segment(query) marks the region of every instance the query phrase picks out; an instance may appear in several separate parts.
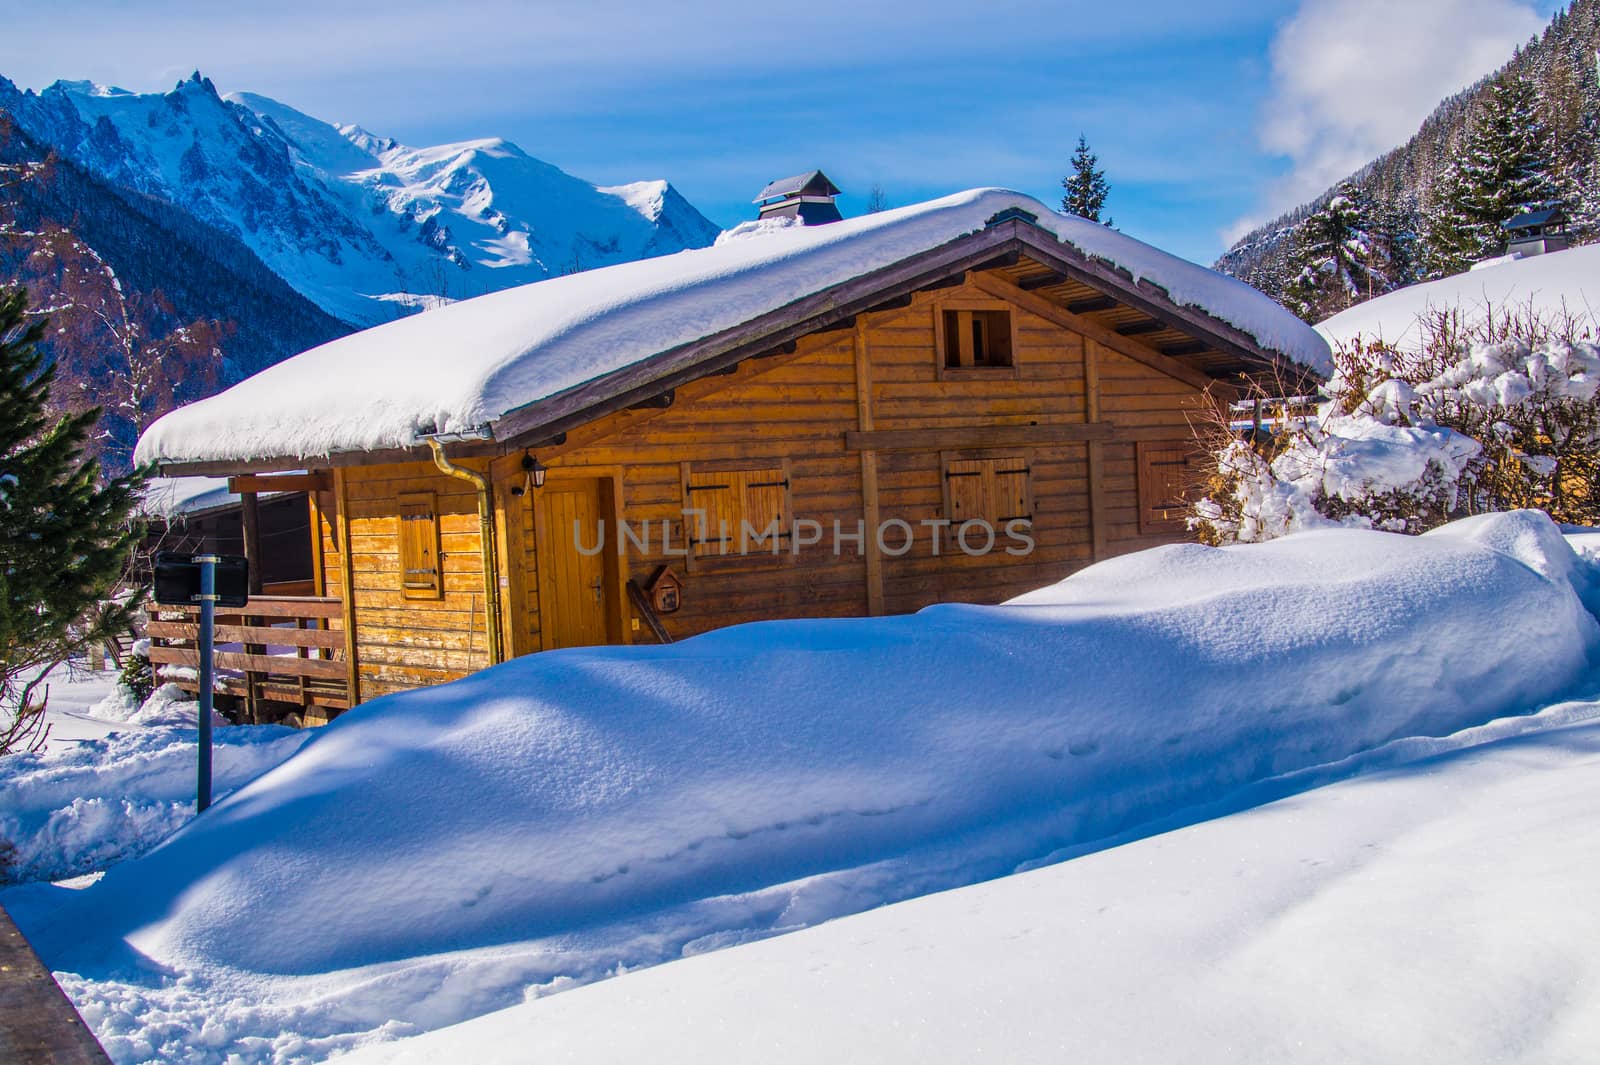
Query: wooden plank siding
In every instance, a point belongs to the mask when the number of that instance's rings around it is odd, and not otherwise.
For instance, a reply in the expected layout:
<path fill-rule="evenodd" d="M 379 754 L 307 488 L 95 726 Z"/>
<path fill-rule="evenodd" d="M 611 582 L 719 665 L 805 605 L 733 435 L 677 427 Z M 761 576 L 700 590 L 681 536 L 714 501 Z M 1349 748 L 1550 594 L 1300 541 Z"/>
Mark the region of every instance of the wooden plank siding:
<path fill-rule="evenodd" d="M 392 692 L 453 679 L 490 665 L 484 618 L 484 591 L 476 494 L 469 483 L 443 474 L 429 463 L 396 464 L 341 469 L 347 511 L 351 598 L 361 700 Z M 401 495 L 432 493 L 437 512 L 442 593 L 424 600 L 407 597 L 401 563 Z M 331 549 L 324 567 L 334 571 L 344 560 Z M 483 472 L 484 461 L 460 463 Z"/>
<path fill-rule="evenodd" d="M 629 547 L 618 574 L 642 584 L 663 564 L 684 580 L 681 609 L 660 619 L 675 640 L 728 624 L 775 618 L 901 613 L 940 601 L 996 602 L 1065 576 L 1095 559 L 1175 538 L 1140 534 L 1135 441 L 1188 438 L 1190 417 L 1208 401 L 1191 372 L 1169 373 L 1157 352 L 1124 352 L 1139 340 L 1109 335 L 1105 326 L 1070 327 L 1073 317 L 1052 311 L 1006 276 L 969 275 L 964 284 L 915 293 L 907 305 L 857 315 L 853 326 L 803 336 L 789 353 L 744 360 L 735 369 L 678 386 L 671 406 L 617 411 L 528 450 L 550 469 L 550 485 L 562 478 L 597 478 L 633 530 L 647 529 L 648 547 Z M 316 493 L 319 590 L 338 596 L 349 565 L 354 640 L 361 699 L 457 677 L 488 665 L 479 525 L 473 488 L 425 463 L 342 467 L 337 491 Z M 686 469 L 786 471 L 792 515 L 822 523 L 825 541 L 804 551 L 700 558 L 684 559 Z M 553 639 L 542 624 L 537 489 L 525 491 L 524 450 L 457 462 L 491 476 L 497 528 L 504 637 L 508 655 L 541 650 Z M 967 557 L 947 531 L 936 536 L 922 522 L 947 518 L 946 463 L 997 457 L 1026 468 L 1035 547 L 1025 558 L 1008 555 L 1003 540 L 986 557 Z M 942 308 L 947 304 L 1008 308 L 1013 318 L 1011 366 L 945 372 L 938 361 Z M 400 585 L 400 496 L 432 492 L 438 511 L 442 596 L 407 600 Z M 898 519 L 916 532 L 909 551 L 831 550 L 832 527 Z M 872 433 L 928 433 L 993 426 L 1017 427 L 1018 446 L 947 450 Z M 628 606 L 621 641 L 653 639 Z M 846 435 L 898 444 L 850 447 Z M 618 529 L 607 528 L 606 551 L 615 553 Z M 1024 427 L 1088 427 L 1024 434 Z M 348 521 L 348 559 L 341 543 L 341 521 Z"/>

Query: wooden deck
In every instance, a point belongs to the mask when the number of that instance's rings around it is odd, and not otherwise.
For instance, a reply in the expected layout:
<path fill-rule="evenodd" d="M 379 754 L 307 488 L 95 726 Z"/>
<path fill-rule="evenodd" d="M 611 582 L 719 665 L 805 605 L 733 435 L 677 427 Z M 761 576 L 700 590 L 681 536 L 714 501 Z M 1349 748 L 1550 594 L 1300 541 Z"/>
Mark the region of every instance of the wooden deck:
<path fill-rule="evenodd" d="M 215 658 L 219 693 L 238 699 L 248 721 L 274 720 L 290 708 L 310 719 L 325 720 L 350 706 L 345 634 L 337 626 L 342 625 L 342 607 L 336 598 L 254 595 L 246 608 L 223 608 L 216 611 Z M 162 666 L 198 667 L 198 609 L 193 607 L 154 606 L 146 629 L 151 638 L 150 661 L 159 671 Z M 185 691 L 198 691 L 195 679 L 178 681 Z"/>
<path fill-rule="evenodd" d="M 0 1061 L 10 1065 L 110 1065 L 110 1060 L 7 913 L 0 906 Z"/>

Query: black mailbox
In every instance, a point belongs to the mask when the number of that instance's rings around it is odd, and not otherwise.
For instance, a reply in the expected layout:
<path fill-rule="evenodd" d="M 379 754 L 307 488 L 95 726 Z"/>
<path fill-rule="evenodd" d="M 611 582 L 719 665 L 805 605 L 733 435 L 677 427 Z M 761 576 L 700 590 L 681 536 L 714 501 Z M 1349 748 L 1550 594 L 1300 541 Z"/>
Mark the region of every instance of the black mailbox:
<path fill-rule="evenodd" d="M 196 559 L 202 556 L 171 552 L 161 552 L 156 555 L 154 569 L 154 599 L 160 605 L 195 605 L 199 603 L 201 565 Z M 222 607 L 242 607 L 248 603 L 248 560 L 243 556 L 217 555 L 214 570 L 215 605 Z"/>

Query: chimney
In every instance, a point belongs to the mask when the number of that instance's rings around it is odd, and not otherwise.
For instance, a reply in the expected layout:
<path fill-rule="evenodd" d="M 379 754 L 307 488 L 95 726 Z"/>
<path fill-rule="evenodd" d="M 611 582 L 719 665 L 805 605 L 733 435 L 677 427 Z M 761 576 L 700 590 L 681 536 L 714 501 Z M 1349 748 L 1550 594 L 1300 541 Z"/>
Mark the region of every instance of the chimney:
<path fill-rule="evenodd" d="M 1506 238 L 1505 254 L 1523 257 L 1564 250 L 1569 247 L 1568 220 L 1560 204 L 1543 204 L 1536 209 L 1525 211 L 1501 223 L 1501 228 Z"/>
<path fill-rule="evenodd" d="M 774 181 L 767 185 L 753 202 L 759 205 L 759 218 L 780 217 L 798 217 L 804 225 L 820 225 L 841 220 L 842 216 L 833 200 L 841 192 L 819 169 L 811 172 Z"/>

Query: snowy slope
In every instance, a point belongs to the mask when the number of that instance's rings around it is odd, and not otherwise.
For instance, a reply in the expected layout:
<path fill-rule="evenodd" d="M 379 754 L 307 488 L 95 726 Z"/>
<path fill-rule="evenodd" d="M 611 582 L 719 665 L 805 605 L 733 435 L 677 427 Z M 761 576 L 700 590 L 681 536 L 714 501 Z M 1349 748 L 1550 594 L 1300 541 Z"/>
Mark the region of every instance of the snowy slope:
<path fill-rule="evenodd" d="M 0 78 L 0 106 L 14 113 L 25 130 L 102 177 L 176 203 L 210 224 L 236 235 L 272 269 L 319 306 L 347 322 L 370 324 L 391 320 L 408 308 L 476 295 L 572 271 L 707 245 L 718 231 L 663 181 L 603 190 L 529 156 L 511 143 L 495 139 L 414 149 L 351 126 L 333 126 L 265 97 L 242 93 L 220 98 L 210 81 L 196 75 L 168 93 L 137 94 L 84 82 L 59 82 L 39 94 L 23 93 Z"/>
<path fill-rule="evenodd" d="M 1581 602 L 1593 576 L 1543 515 L 1529 512 L 1469 519 L 1421 537 L 1331 530 L 1243 548 L 1167 547 L 1109 561 L 1002 607 L 937 606 L 910 617 L 748 624 L 666 646 L 561 650 L 515 660 L 450 685 L 383 698 L 355 709 L 145 857 L 113 867 L 99 884 L 78 893 L 16 888 L 4 901 L 120 1061 L 303 1061 L 378 1030 L 390 1036 L 448 1024 L 520 1001 L 530 986 L 550 990 L 1002 874 L 1055 852 L 1141 831 L 1271 778 L 1328 765 L 1410 736 L 1441 736 L 1534 706 L 1584 679 L 1600 646 L 1600 628 Z"/>
<path fill-rule="evenodd" d="M 691 958 L 515 1007 L 459 1026 L 337 1059 L 350 1065 L 581 1063 L 585 1065 L 810 1065 L 819 1061 L 922 1065 L 982 1062 L 1085 1062 L 1218 1065 L 1581 1063 L 1593 1061 L 1600 1030 L 1600 911 L 1593 904 L 1600 858 L 1600 704 L 1591 701 L 1451 737 L 1433 757 L 1055 866 L 898 904 L 772 940 Z M 1518 724 L 1546 726 L 1532 735 L 1495 740 Z"/>
<path fill-rule="evenodd" d="M 1460 310 L 1470 320 L 1481 320 L 1489 311 L 1498 315 L 1531 308 L 1540 315 L 1573 314 L 1593 332 L 1600 314 L 1600 244 L 1519 259 L 1498 260 L 1461 274 L 1401 289 L 1357 305 L 1318 324 L 1316 328 L 1331 344 L 1349 343 L 1359 336 L 1367 340 L 1381 339 L 1402 348 L 1420 340 L 1419 318 L 1433 311 Z"/>
<path fill-rule="evenodd" d="M 1253 289 L 1085 219 L 1057 215 L 1042 203 L 1006 189 L 981 189 L 822 226 L 758 227 L 740 239 L 721 240 L 713 247 L 562 277 L 465 301 L 352 335 L 303 353 L 203 402 L 170 413 L 144 433 L 139 461 L 243 460 L 413 446 L 421 433 L 470 431 L 501 415 L 678 346 L 726 330 L 801 298 L 905 260 L 983 228 L 991 217 L 1009 208 L 1027 211 L 1064 243 L 1163 287 L 1176 303 L 1199 308 L 1257 338 L 1263 346 L 1316 369 L 1331 369 L 1326 344 L 1311 328 Z"/>

